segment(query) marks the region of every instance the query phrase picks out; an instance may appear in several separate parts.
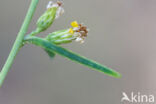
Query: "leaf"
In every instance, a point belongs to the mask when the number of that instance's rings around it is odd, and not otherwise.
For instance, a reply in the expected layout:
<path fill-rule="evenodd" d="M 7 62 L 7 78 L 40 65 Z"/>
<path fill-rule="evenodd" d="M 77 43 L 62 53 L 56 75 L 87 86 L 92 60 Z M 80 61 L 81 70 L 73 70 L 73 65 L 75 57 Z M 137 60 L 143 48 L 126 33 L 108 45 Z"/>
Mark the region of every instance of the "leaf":
<path fill-rule="evenodd" d="M 46 53 L 47 53 L 51 60 L 52 59 L 55 57 L 55 53 L 46 49 L 44 49 Z"/>
<path fill-rule="evenodd" d="M 108 75 L 114 77 L 118 78 L 122 76 L 117 72 L 113 70 L 112 69 L 98 63 L 92 60 L 86 58 L 70 51 L 54 44 L 49 42 L 49 41 L 46 40 L 35 36 L 26 36 L 24 40 L 36 45 L 41 47 L 51 52 L 54 52 L 59 54 L 67 58 L 73 60 L 71 61 L 75 61 L 81 64 L 85 65 L 98 71 L 103 72 Z"/>

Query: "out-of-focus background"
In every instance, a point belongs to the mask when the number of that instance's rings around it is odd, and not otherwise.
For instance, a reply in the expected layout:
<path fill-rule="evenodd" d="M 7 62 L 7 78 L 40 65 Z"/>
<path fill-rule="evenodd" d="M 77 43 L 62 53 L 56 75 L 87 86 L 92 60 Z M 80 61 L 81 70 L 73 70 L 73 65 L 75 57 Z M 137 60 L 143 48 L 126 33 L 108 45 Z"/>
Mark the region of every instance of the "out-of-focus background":
<path fill-rule="evenodd" d="M 108 66 L 118 71 L 122 74 L 122 78 L 118 79 L 113 78 L 101 73 L 91 70 L 87 67 L 78 64 L 68 60 L 61 56 L 57 55 L 54 60 L 50 60 L 43 50 L 38 47 L 32 45 L 28 45 L 21 49 L 15 60 L 13 65 L 0 91 L 0 104 L 121 104 L 122 92 L 126 92 L 129 96 L 131 92 L 145 94 L 156 94 L 156 75 L 155 77 L 156 69 L 156 1 L 154 0 L 64 0 L 64 4 L 65 14 L 55 21 L 52 27 L 51 27 L 46 31 L 39 35 L 43 37 L 50 32 L 61 29 L 67 28 L 70 26 L 70 22 L 74 20 L 85 23 L 90 29 L 89 35 L 84 44 L 75 43 L 75 42 L 63 46 L 71 50 Z M 31 0 L 0 0 L 0 69 L 3 66 L 13 44 L 24 18 Z M 36 26 L 36 22 L 39 16 L 46 10 L 46 6 L 49 0 L 39 0 L 39 3 L 28 32 L 29 34 Z"/>

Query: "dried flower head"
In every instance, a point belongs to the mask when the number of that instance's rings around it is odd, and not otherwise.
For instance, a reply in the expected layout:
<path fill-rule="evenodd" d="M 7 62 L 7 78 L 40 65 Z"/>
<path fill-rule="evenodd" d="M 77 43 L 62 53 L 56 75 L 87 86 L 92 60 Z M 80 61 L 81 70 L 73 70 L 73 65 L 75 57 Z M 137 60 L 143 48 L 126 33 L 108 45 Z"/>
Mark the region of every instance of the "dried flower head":
<path fill-rule="evenodd" d="M 71 25 L 72 27 L 68 29 L 62 30 L 57 31 L 49 34 L 46 38 L 53 43 L 58 44 L 69 43 L 73 41 L 71 40 L 74 40 L 78 42 L 83 43 L 85 38 L 86 37 L 87 37 L 88 32 L 87 27 L 82 25 L 83 24 L 78 24 L 77 21 L 73 21 L 72 23 L 71 21 Z"/>
<path fill-rule="evenodd" d="M 57 8 L 55 19 L 56 19 L 64 13 L 64 9 L 62 8 L 62 4 L 64 4 L 60 1 L 56 1 L 58 2 L 54 3 L 51 1 L 50 0 L 47 6 L 47 9 L 50 9 L 54 7 L 58 7 Z"/>
<path fill-rule="evenodd" d="M 75 21 L 71 22 L 72 29 L 71 27 L 70 29 L 72 30 L 70 30 L 72 34 L 76 35 L 76 41 L 78 41 L 79 43 L 79 40 L 82 44 L 84 42 L 84 38 L 87 37 L 88 31 L 87 27 L 82 25 L 83 24 L 78 24 L 77 21 Z"/>

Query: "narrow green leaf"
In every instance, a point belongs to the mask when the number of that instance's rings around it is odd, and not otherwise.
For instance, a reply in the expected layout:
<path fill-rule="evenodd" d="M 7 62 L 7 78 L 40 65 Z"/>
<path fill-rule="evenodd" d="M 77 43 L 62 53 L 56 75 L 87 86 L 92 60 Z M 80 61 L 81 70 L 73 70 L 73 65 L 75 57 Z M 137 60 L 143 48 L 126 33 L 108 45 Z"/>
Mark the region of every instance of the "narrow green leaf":
<path fill-rule="evenodd" d="M 122 76 L 117 72 L 113 70 L 112 69 L 102 65 L 92 60 L 88 59 L 84 57 L 74 53 L 68 50 L 54 44 L 53 44 L 46 40 L 38 37 L 32 36 L 26 36 L 25 39 L 25 41 L 29 41 L 29 42 L 41 47 L 52 52 L 54 51 L 55 52 L 67 58 L 82 64 L 97 70 L 98 71 L 103 72 L 108 75 L 111 76 L 118 78 Z"/>

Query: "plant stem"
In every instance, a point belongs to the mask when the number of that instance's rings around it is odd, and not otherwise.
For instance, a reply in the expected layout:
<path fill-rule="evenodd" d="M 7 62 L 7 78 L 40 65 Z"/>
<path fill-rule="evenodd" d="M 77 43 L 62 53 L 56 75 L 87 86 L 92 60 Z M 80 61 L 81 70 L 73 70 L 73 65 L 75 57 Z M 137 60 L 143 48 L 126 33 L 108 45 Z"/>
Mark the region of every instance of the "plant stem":
<path fill-rule="evenodd" d="M 7 60 L 6 61 L 6 62 L 3 67 L 0 74 L 0 87 L 1 87 L 7 74 L 10 69 L 11 65 L 12 65 L 15 58 L 23 42 L 24 35 L 26 34 L 28 27 L 31 21 L 33 15 L 35 11 L 36 7 L 38 3 L 38 0 L 32 0 L 26 16 L 24 21 L 18 34 L 13 46 L 11 51 L 9 55 Z"/>

